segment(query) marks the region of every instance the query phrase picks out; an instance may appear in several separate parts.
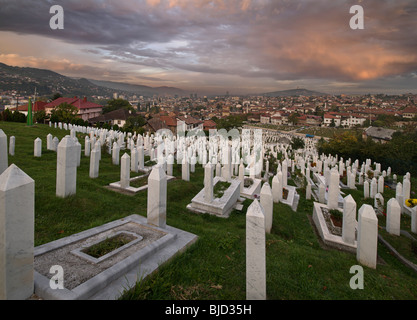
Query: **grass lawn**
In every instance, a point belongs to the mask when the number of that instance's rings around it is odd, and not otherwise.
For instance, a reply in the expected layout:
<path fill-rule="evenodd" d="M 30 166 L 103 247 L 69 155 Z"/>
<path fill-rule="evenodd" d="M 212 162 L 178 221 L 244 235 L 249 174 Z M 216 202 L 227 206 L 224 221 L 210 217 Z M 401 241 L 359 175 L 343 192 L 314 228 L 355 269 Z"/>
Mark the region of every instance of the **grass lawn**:
<path fill-rule="evenodd" d="M 274 215 L 272 232 L 266 236 L 267 299 L 321 300 L 334 299 L 417 299 L 417 274 L 406 267 L 394 257 L 384 245 L 378 244 L 379 263 L 376 270 L 364 267 L 364 290 L 350 289 L 349 282 L 353 275 L 349 272 L 351 267 L 358 264 L 355 255 L 333 249 L 325 249 L 319 241 L 312 224 L 313 200 L 305 200 L 305 196 L 302 192 L 296 213 L 284 204 L 274 204 Z M 174 179 L 168 184 L 167 199 L 167 224 L 198 235 L 198 241 L 183 253 L 178 255 L 161 267 L 158 272 L 137 284 L 135 288 L 124 293 L 122 299 L 204 299 L 244 300 L 246 295 L 245 274 L 245 212 L 251 201 L 246 200 L 242 211 L 233 211 L 228 219 L 205 214 L 196 214 L 187 210 L 186 206 L 203 187 L 204 168 L 197 164 L 189 182 L 181 180 L 181 165 L 174 165 Z M 119 193 L 105 188 L 111 182 L 120 181 L 120 166 L 112 165 L 110 155 L 103 153 L 99 171 L 99 179 L 89 179 L 89 159 L 82 154 L 81 165 L 77 171 L 77 194 L 64 199 L 55 197 L 56 161 L 56 152 L 46 150 L 46 136 L 49 132 L 60 139 L 70 132 L 43 125 L 28 128 L 24 124 L 0 122 L 0 128 L 9 136 L 16 136 L 16 156 L 9 156 L 9 165 L 14 163 L 35 180 L 35 242 L 36 246 L 133 214 L 146 215 L 147 191 L 143 191 L 132 196 Z M 33 158 L 33 142 L 37 137 L 42 138 L 42 158 Z M 358 203 L 364 203 L 360 190 L 352 190 L 351 194 Z M 80 143 L 84 146 L 84 135 L 77 134 Z M 412 179 L 412 191 L 416 188 L 417 182 Z"/>

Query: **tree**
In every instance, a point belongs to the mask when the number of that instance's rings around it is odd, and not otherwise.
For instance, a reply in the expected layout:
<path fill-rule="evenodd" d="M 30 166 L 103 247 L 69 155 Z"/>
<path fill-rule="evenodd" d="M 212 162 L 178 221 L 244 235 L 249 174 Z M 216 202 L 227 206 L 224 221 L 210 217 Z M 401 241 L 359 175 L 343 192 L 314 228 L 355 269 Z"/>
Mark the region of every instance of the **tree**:
<path fill-rule="evenodd" d="M 34 112 L 33 121 L 39 123 L 44 123 L 44 120 L 48 118 L 48 117 L 45 110 L 41 110 Z"/>
<path fill-rule="evenodd" d="M 2 120 L 5 121 L 12 121 L 12 113 L 9 109 L 5 109 L 2 113 Z"/>
<path fill-rule="evenodd" d="M 51 122 L 56 122 L 71 123 L 71 121 L 77 118 L 78 110 L 78 108 L 74 106 L 67 103 L 62 103 L 56 107 L 51 111 L 51 115 L 50 118 Z"/>
<path fill-rule="evenodd" d="M 288 121 L 294 125 L 296 125 L 298 122 L 298 115 L 299 117 L 298 113 L 290 113 L 292 114 L 288 117 Z"/>
<path fill-rule="evenodd" d="M 12 119 L 11 121 L 15 122 L 19 122 L 23 123 L 26 122 L 26 116 L 22 113 L 21 113 L 17 110 L 15 110 L 12 115 Z"/>
<path fill-rule="evenodd" d="M 123 130 L 126 131 L 131 131 L 129 132 L 137 131 L 146 124 L 146 120 L 140 115 L 135 115 L 137 116 L 131 116 L 127 118 L 126 122 L 123 127 Z"/>
<path fill-rule="evenodd" d="M 293 137 L 291 141 L 291 146 L 293 150 L 301 149 L 304 148 L 305 144 L 304 145 L 304 140 L 300 137 Z"/>

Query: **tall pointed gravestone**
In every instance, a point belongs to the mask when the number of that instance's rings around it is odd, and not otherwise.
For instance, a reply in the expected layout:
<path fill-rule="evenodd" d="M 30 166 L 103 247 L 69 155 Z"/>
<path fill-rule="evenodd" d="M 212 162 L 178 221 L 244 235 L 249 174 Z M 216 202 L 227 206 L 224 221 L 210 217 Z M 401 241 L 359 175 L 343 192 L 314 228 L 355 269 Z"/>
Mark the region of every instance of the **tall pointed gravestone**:
<path fill-rule="evenodd" d="M 32 179 L 15 165 L 13 164 L 0 175 L 0 300 L 23 300 L 28 298 L 34 293 L 34 272 L 33 268 L 34 260 L 34 192 L 35 184 L 33 179 Z"/>
<path fill-rule="evenodd" d="M 58 146 L 57 155 L 57 166 L 56 189 L 56 196 L 63 198 L 72 195 L 76 193 L 77 164 L 77 146 L 74 140 L 68 135 L 61 140 Z"/>
<path fill-rule="evenodd" d="M 156 164 L 153 168 L 148 178 L 148 183 L 147 210 L 147 223 L 163 228 L 167 227 L 166 226 L 166 215 L 167 193 L 167 178 L 162 166 Z"/>
<path fill-rule="evenodd" d="M 2 129 L 0 129 L 0 174 L 4 172 L 8 167 L 8 154 L 7 137 L 5 133 L 4 133 Z"/>
<path fill-rule="evenodd" d="M 248 208 L 246 216 L 246 300 L 266 300 L 266 259 L 265 236 L 265 218 L 264 211 L 258 200 L 256 198 Z"/>

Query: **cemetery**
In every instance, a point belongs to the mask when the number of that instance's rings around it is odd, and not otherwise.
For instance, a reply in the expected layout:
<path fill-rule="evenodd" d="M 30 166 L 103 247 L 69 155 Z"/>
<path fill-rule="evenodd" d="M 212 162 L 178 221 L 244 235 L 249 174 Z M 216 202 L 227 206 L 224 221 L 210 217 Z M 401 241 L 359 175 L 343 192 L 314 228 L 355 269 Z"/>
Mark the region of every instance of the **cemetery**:
<path fill-rule="evenodd" d="M 417 299 L 417 208 L 411 200 L 417 191 L 417 178 L 407 173 L 399 174 L 369 159 L 362 161 L 317 153 L 313 139 L 305 138 L 304 148 L 292 151 L 289 135 L 246 130 L 236 140 L 214 135 L 207 137 L 199 135 L 169 137 L 164 133 L 138 135 L 116 131 L 59 124 L 27 126 L 23 124 L 0 122 L 0 299 L 84 300 L 201 299 L 255 300 L 308 299 Z M 362 291 L 349 287 L 350 268 L 355 265 L 364 267 L 365 287 Z M 112 246 L 101 254 L 92 254 L 92 248 Z M 63 269 L 63 278 L 57 278 L 56 265 Z"/>

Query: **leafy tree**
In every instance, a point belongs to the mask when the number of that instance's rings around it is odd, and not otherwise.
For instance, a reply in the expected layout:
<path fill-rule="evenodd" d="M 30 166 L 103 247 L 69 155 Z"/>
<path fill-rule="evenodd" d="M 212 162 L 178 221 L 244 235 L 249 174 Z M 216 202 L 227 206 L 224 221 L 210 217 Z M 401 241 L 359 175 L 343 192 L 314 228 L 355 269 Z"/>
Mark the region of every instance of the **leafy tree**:
<path fill-rule="evenodd" d="M 293 150 L 301 149 L 304 148 L 305 144 L 304 145 L 304 140 L 300 137 L 293 137 L 291 141 L 291 146 Z"/>
<path fill-rule="evenodd" d="M 63 103 L 58 106 L 54 108 L 51 112 L 50 120 L 53 122 L 56 122 L 71 123 L 71 121 L 77 118 L 78 110 L 78 108 L 74 106 L 67 103 Z"/>
<path fill-rule="evenodd" d="M 2 113 L 2 120 L 5 121 L 12 121 L 12 113 L 9 109 L 5 109 Z"/>
<path fill-rule="evenodd" d="M 290 113 L 292 114 L 288 117 L 288 121 L 294 125 L 296 125 L 298 122 L 298 115 L 299 117 L 298 113 Z"/>
<path fill-rule="evenodd" d="M 224 129 L 228 131 L 234 128 L 237 128 L 242 126 L 244 119 L 244 117 L 239 115 L 232 115 L 225 118 L 218 119 L 214 117 L 211 119 L 216 122 L 217 127 L 218 131 L 220 129 Z"/>
<path fill-rule="evenodd" d="M 34 122 L 41 123 L 43 123 L 45 119 L 49 118 L 48 117 L 45 110 L 40 110 L 35 112 L 34 111 L 34 115 L 33 118 Z"/>
<path fill-rule="evenodd" d="M 22 113 L 21 113 L 17 110 L 15 110 L 12 115 L 12 119 L 11 121 L 15 122 L 19 122 L 23 123 L 26 122 L 26 116 Z"/>
<path fill-rule="evenodd" d="M 346 132 L 336 136 L 328 142 L 320 140 L 317 147 L 319 153 L 338 155 L 344 158 L 358 159 L 361 163 L 365 161 L 369 158 L 376 162 L 379 162 L 385 168 L 391 167 L 392 170 L 398 174 L 404 174 L 409 171 L 412 174 L 417 174 L 417 150 L 415 142 L 417 139 L 417 133 L 415 129 L 411 132 L 398 132 L 394 134 L 392 140 L 386 143 L 382 144 L 371 139 L 363 139 L 361 135 L 350 132 Z"/>
<path fill-rule="evenodd" d="M 134 115 L 136 116 L 131 116 L 127 118 L 126 122 L 123 127 L 123 130 L 125 131 L 134 132 L 132 131 L 137 131 L 146 124 L 146 120 L 140 115 Z"/>

